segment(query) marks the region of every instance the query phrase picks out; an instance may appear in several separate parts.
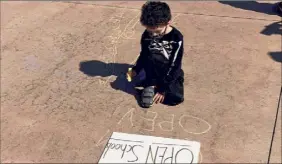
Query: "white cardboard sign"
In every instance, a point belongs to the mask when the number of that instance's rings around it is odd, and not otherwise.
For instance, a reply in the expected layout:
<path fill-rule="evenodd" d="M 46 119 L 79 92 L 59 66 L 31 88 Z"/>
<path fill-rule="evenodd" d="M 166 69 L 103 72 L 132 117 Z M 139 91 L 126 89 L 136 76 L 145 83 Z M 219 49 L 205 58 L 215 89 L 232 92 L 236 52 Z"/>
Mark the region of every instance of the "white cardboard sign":
<path fill-rule="evenodd" d="M 114 132 L 105 147 L 103 153 L 100 158 L 99 164 L 104 163 L 142 163 L 147 164 L 158 163 L 163 164 L 170 163 L 168 164 L 191 163 L 198 163 L 198 159 L 200 150 L 200 144 L 199 142 L 183 140 L 166 138 L 149 136 Z"/>

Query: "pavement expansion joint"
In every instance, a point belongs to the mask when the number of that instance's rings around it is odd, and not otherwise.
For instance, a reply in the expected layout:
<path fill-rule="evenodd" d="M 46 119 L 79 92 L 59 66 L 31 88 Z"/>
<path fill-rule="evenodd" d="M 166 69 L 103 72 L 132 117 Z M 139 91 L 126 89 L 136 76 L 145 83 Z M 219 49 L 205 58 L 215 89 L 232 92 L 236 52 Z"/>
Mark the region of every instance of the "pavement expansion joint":
<path fill-rule="evenodd" d="M 173 12 L 171 13 L 180 14 L 187 15 L 204 16 L 214 17 L 223 18 L 240 19 L 252 20 L 269 21 L 267 22 L 274 21 L 278 21 L 278 18 L 277 20 L 271 19 L 258 18 L 246 17 L 226 16 L 228 15 L 215 15 L 207 14 L 197 13 L 181 12 Z M 141 10 L 136 8 L 130 7 L 126 7 L 110 5 L 94 4 L 85 3 L 81 2 L 66 1 L 61 3 L 81 4 L 84 5 L 89 5 L 102 7 L 117 8 L 124 9 L 137 10 Z M 56 2 L 55 0 L 54 2 Z"/>

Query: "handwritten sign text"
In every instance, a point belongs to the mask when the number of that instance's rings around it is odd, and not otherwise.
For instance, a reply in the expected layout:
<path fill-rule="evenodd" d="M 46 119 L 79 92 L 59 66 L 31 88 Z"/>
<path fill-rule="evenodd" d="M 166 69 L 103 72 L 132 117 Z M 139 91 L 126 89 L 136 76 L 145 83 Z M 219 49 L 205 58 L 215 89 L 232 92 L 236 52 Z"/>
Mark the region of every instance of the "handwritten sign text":
<path fill-rule="evenodd" d="M 163 164 L 168 163 L 172 164 L 185 163 L 197 163 L 200 149 L 200 143 L 192 141 L 173 139 L 158 137 L 140 135 L 120 133 L 114 132 L 106 145 L 102 155 L 100 159 L 99 163 L 146 163 L 144 164 L 158 163 Z"/>

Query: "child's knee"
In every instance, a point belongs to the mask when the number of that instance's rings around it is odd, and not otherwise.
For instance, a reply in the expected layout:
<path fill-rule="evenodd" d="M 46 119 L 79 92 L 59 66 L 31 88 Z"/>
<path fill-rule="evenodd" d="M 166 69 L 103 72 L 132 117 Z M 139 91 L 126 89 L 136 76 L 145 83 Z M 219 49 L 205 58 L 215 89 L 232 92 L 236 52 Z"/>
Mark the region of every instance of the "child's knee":
<path fill-rule="evenodd" d="M 166 105 L 172 106 L 176 106 L 184 102 L 184 97 L 168 96 L 170 97 L 165 98 L 164 102 L 162 102 Z"/>
<path fill-rule="evenodd" d="M 172 105 L 175 106 L 180 104 L 184 102 L 184 98 L 179 98 L 175 101 L 174 101 Z"/>

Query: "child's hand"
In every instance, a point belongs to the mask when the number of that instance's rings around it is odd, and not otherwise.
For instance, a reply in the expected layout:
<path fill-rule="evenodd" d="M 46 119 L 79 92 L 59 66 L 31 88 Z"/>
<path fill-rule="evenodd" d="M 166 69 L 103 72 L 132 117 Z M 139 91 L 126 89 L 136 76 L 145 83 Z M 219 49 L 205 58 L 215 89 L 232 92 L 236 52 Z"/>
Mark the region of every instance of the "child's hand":
<path fill-rule="evenodd" d="M 129 68 L 127 74 L 127 79 L 130 83 L 132 81 L 132 77 L 133 79 L 136 75 L 136 73 L 133 69 L 132 71 L 132 68 Z"/>
<path fill-rule="evenodd" d="M 160 93 L 156 93 L 153 99 L 153 102 L 157 104 L 159 103 L 163 103 L 164 99 L 164 94 Z"/>

